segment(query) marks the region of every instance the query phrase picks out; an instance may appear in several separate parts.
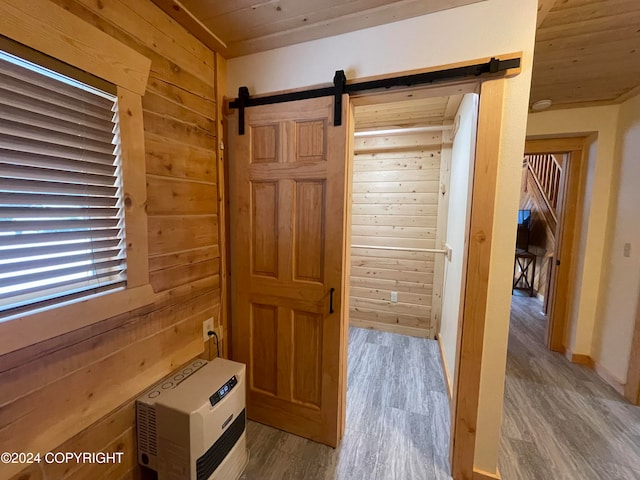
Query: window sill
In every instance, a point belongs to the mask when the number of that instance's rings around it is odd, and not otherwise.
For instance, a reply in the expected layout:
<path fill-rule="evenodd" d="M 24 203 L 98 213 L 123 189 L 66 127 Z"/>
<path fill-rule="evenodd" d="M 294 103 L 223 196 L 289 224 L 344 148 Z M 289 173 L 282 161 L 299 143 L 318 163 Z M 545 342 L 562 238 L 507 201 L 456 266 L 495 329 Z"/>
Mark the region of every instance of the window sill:
<path fill-rule="evenodd" d="M 0 322 L 0 355 L 2 355 L 93 324 L 101 321 L 153 303 L 156 296 L 150 284 L 129 288 L 86 299 L 40 312 L 25 315 L 12 319 Z"/>

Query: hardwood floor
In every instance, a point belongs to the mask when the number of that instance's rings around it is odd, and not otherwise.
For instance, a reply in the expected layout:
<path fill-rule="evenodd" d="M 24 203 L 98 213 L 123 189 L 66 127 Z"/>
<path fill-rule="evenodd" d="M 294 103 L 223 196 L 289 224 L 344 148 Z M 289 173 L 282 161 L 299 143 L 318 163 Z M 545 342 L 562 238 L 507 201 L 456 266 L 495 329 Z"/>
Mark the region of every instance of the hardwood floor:
<path fill-rule="evenodd" d="M 350 328 L 346 432 L 340 448 L 333 449 L 254 422 L 247 423 L 250 460 L 241 480 L 448 480 L 449 408 L 437 343 L 433 341 L 357 328 Z M 533 298 L 514 295 L 509 342 L 505 399 L 499 467 L 503 480 L 640 480 L 640 407 L 632 406 L 588 368 L 570 363 L 562 355 L 551 352 L 544 347 L 545 318 L 540 314 L 540 302 Z"/>
<path fill-rule="evenodd" d="M 430 340 L 351 327 L 349 344 L 346 433 L 341 445 L 335 449 L 253 422 L 248 422 L 247 433 L 250 456 L 249 463 L 241 480 L 449 480 L 448 456 L 449 434 L 449 407 L 437 342 Z"/>
<path fill-rule="evenodd" d="M 549 351 L 544 345 L 545 319 L 540 312 L 540 302 L 533 298 L 514 295 L 512 304 L 511 325 L 509 338 L 505 400 L 499 467 L 503 480 L 529 480 L 552 479 L 577 480 L 627 480 L 640 479 L 640 408 L 632 406 L 590 369 L 568 362 L 563 355 Z"/>

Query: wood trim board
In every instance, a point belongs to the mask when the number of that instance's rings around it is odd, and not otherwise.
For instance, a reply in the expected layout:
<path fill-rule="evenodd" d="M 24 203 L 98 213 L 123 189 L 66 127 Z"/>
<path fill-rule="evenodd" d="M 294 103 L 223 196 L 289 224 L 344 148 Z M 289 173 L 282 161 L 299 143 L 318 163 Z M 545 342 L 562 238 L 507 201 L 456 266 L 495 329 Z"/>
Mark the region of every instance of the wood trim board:
<path fill-rule="evenodd" d="M 150 283 L 142 286 L 109 293 L 105 295 L 90 298 L 66 305 L 57 306 L 53 309 L 27 315 L 0 323 L 0 356 L 5 354 L 81 328 L 150 304 L 158 300 L 158 296 L 154 293 Z"/>
<path fill-rule="evenodd" d="M 148 224 L 146 211 L 147 199 L 147 183 L 145 161 L 145 144 L 142 101 L 140 96 L 126 89 L 118 87 L 119 126 L 121 139 L 122 159 L 121 163 L 123 172 L 122 179 L 124 192 L 125 222 L 127 245 L 127 288 L 138 287 L 149 283 L 148 236 Z"/>
<path fill-rule="evenodd" d="M 552 138 L 534 138 L 528 137 L 525 144 L 525 154 L 543 154 L 551 152 L 556 153 L 566 153 L 577 150 L 582 150 L 584 145 L 585 138 L 583 135 L 578 137 Z"/>
<path fill-rule="evenodd" d="M 3 20 L 0 33 L 16 41 L 106 80 L 140 95 L 144 95 L 151 65 L 151 60 L 57 5 L 47 0 L 4 0 L 0 5 L 0 16 Z M 69 41 L 69 32 L 73 32 L 73 37 L 83 41 Z"/>
<path fill-rule="evenodd" d="M 624 388 L 624 395 L 633 405 L 640 405 L 640 293 L 639 291 L 638 304 L 636 312 L 636 318 L 633 336 L 626 384 Z"/>
<path fill-rule="evenodd" d="M 593 360 L 589 355 L 572 353 L 569 349 L 565 353 L 566 358 L 572 363 L 586 366 L 592 369 L 594 369 L 595 364 Z"/>
<path fill-rule="evenodd" d="M 422 338 L 430 338 L 430 331 L 426 329 L 400 325 L 396 324 L 388 324 L 360 319 L 349 318 L 349 322 L 350 326 L 361 328 L 373 329 L 375 330 L 392 333 Z"/>
<path fill-rule="evenodd" d="M 487 306 L 488 287 L 495 205 L 499 153 L 502 134 L 501 122 L 504 98 L 505 79 L 483 81 L 480 94 L 476 151 L 473 186 L 466 281 L 457 375 L 454 386 L 451 457 L 453 478 L 462 480 L 473 478 L 473 472 L 480 387 L 480 380 Z"/>
<path fill-rule="evenodd" d="M 347 164 L 345 170 L 345 205 L 344 228 L 344 241 L 343 274 L 345 280 L 343 284 L 342 296 L 345 300 L 342 304 L 342 319 L 345 327 L 342 331 L 341 344 L 341 353 L 343 361 L 339 373 L 340 377 L 339 392 L 339 436 L 340 442 L 345 434 L 347 411 L 347 395 L 348 355 L 349 343 L 350 305 L 346 299 L 350 299 L 351 248 L 352 205 L 353 171 L 355 146 L 355 107 L 350 102 L 348 113 L 348 123 L 349 129 L 347 137 Z"/>
<path fill-rule="evenodd" d="M 549 307 L 547 339 L 547 348 L 557 352 L 566 353 L 565 336 L 573 295 L 575 262 L 573 254 L 581 227 L 581 218 L 579 213 L 582 209 L 586 163 L 584 156 L 584 147 L 585 137 L 567 137 L 569 138 L 527 139 L 525 146 L 525 154 L 560 153 L 567 153 L 563 166 L 564 170 L 562 177 L 563 182 L 561 186 L 558 204 L 558 220 L 556 228 L 556 250 L 554 257 L 549 291 L 547 293 Z M 555 265 L 556 260 L 560 260 L 560 266 Z"/>
<path fill-rule="evenodd" d="M 637 86 L 619 96 L 615 101 L 615 103 L 621 104 L 634 97 L 640 94 L 640 85 L 637 85 Z M 611 102 L 607 102 L 608 105 Z"/>
<path fill-rule="evenodd" d="M 500 476 L 499 472 L 498 472 L 494 474 L 480 470 L 478 470 L 474 469 L 472 479 L 475 480 L 501 480 L 501 476 Z"/>
<path fill-rule="evenodd" d="M 399 76 L 405 76 L 428 73 L 437 71 L 453 69 L 487 63 L 493 58 L 504 61 L 518 58 L 522 58 L 523 54 L 520 50 L 520 52 L 514 52 L 487 57 L 441 65 L 388 74 L 377 75 L 350 80 L 347 80 L 347 85 L 357 83 L 361 83 L 392 78 Z M 504 78 L 509 78 L 518 75 L 521 71 L 521 67 L 509 69 L 498 73 L 493 77 Z M 366 92 L 354 92 L 353 97 L 367 96 Z M 489 75 L 481 77 L 485 80 L 490 79 Z M 467 84 L 475 82 L 465 81 L 459 82 Z M 449 84 L 455 82 L 446 82 Z"/>
<path fill-rule="evenodd" d="M 537 20 L 536 24 L 539 28 L 555 4 L 557 0 L 538 0 Z"/>
<path fill-rule="evenodd" d="M 178 0 L 152 0 L 157 6 L 161 8 L 164 12 L 175 20 L 205 45 L 215 52 L 217 56 L 224 56 L 225 59 L 228 54 L 228 48 L 226 43 L 221 39 L 199 20 Z"/>
<path fill-rule="evenodd" d="M 226 176 L 225 155 L 223 138 L 225 138 L 224 131 L 224 96 L 226 81 L 226 59 L 215 52 L 215 60 L 216 64 L 215 73 L 216 118 L 217 156 L 217 166 L 216 170 L 217 176 L 218 206 L 218 224 L 220 244 L 220 288 L 221 292 L 220 319 L 220 327 L 216 333 L 222 345 L 221 351 L 223 358 L 229 358 L 229 322 L 231 305 L 229 269 L 230 262 L 228 244 L 229 219 L 227 191 L 229 185 L 225 182 Z"/>
<path fill-rule="evenodd" d="M 445 244 L 447 237 L 447 229 L 449 206 L 449 192 L 451 172 L 453 137 L 453 129 L 442 131 L 442 143 L 440 165 L 440 175 L 438 193 L 438 205 L 436 235 L 436 249 L 438 249 L 446 251 Z M 434 255 L 434 269 L 431 308 L 431 330 L 432 336 L 438 335 L 441 330 L 442 318 L 442 307 L 445 272 L 445 255 Z M 457 112 L 463 96 L 458 96 L 458 99 L 454 100 L 455 106 L 455 112 Z M 448 388 L 450 389 L 450 378 L 448 378 Z M 449 397 L 451 400 L 451 393 L 449 390 Z M 451 96 L 448 102 L 451 103 Z"/>
<path fill-rule="evenodd" d="M 452 387 L 452 380 L 447 362 L 444 347 L 440 335 L 436 337 L 438 344 L 442 365 L 449 401 L 451 401 L 453 396 Z"/>
<path fill-rule="evenodd" d="M 357 91 L 349 93 L 350 101 L 354 106 L 370 105 L 381 103 L 390 103 L 410 99 L 420 99 L 430 97 L 461 95 L 468 93 L 479 93 L 479 86 L 482 81 L 511 78 L 520 74 L 522 67 L 509 69 L 495 74 L 484 74 L 481 78 L 473 77 L 457 80 L 452 80 L 441 83 L 419 85 L 408 87 L 395 87 L 391 90 L 387 89 Z M 523 52 L 512 52 L 507 54 L 503 54 L 471 60 L 411 70 L 351 79 L 346 80 L 347 85 L 394 78 L 470 66 L 489 62 L 493 58 L 504 61 L 523 57 Z M 322 83 L 304 87 L 287 89 L 251 95 L 252 99 L 289 94 L 327 87 L 333 87 L 333 83 Z M 234 102 L 236 98 L 227 98 L 225 109 L 230 110 L 229 103 Z"/>

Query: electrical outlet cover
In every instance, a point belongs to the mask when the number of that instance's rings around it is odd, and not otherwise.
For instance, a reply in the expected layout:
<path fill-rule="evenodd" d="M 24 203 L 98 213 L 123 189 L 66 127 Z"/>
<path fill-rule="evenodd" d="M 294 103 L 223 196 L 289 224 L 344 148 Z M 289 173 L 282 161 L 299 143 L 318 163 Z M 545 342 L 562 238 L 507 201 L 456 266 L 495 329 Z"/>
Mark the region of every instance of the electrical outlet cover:
<path fill-rule="evenodd" d="M 398 292 L 392 291 L 391 294 L 391 302 L 393 303 L 397 303 L 398 301 Z"/>
<path fill-rule="evenodd" d="M 209 340 L 209 336 L 207 332 L 215 330 L 213 328 L 213 318 L 209 318 L 203 322 L 203 341 L 205 342 Z"/>

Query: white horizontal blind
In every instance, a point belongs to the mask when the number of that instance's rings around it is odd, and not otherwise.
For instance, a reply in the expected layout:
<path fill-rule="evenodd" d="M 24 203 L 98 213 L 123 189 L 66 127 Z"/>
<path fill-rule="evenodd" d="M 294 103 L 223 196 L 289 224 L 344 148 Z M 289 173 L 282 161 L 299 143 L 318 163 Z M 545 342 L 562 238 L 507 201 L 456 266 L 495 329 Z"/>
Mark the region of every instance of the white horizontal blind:
<path fill-rule="evenodd" d="M 0 51 L 0 319 L 82 297 L 126 286 L 126 268 L 117 103 L 116 97 L 4 53 Z"/>

